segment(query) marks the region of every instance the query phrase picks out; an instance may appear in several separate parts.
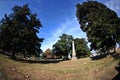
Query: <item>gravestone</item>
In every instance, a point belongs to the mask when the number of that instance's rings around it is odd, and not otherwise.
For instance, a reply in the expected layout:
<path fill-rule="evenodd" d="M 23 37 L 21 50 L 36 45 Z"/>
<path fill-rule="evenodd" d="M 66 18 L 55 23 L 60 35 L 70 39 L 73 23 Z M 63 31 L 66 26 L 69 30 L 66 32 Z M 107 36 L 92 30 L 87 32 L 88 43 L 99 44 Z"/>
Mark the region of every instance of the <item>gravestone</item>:
<path fill-rule="evenodd" d="M 72 41 L 72 60 L 76 60 L 77 58 L 76 57 L 75 46 L 74 41 Z"/>

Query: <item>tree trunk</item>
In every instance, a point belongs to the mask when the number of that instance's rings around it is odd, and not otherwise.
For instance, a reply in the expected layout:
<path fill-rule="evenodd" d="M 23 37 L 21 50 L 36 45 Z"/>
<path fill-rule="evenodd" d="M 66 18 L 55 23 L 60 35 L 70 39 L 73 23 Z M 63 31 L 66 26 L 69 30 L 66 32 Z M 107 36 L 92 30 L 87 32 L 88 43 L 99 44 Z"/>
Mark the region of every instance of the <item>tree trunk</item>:
<path fill-rule="evenodd" d="M 24 58 L 26 58 L 26 53 L 24 53 Z"/>
<path fill-rule="evenodd" d="M 114 53 L 116 53 L 116 47 L 114 47 Z"/>
<path fill-rule="evenodd" d="M 16 60 L 15 52 L 13 50 L 12 55 L 12 59 Z"/>
<path fill-rule="evenodd" d="M 14 41 L 13 39 L 12 50 L 12 59 L 16 60 L 15 51 L 14 45 Z"/>

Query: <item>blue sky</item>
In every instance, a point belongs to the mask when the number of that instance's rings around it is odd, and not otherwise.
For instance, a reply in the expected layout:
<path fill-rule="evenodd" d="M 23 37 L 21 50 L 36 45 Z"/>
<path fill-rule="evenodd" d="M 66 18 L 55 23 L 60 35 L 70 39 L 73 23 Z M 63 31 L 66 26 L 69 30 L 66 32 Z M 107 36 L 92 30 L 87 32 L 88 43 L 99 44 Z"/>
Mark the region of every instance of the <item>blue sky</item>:
<path fill-rule="evenodd" d="M 52 48 L 52 45 L 59 39 L 59 35 L 60 36 L 64 33 L 71 35 L 73 35 L 74 38 L 86 38 L 86 34 L 80 29 L 80 25 L 79 25 L 77 20 L 76 17 L 75 12 L 76 14 L 76 9 L 75 5 L 78 3 L 82 3 L 88 0 L 0 0 L 0 20 L 2 19 L 5 13 L 9 14 L 13 11 L 11 9 L 15 6 L 13 5 L 17 5 L 21 6 L 25 4 L 29 4 L 29 6 L 31 10 L 32 13 L 37 13 L 37 18 L 39 18 L 41 22 L 43 27 L 39 30 L 41 32 L 37 34 L 40 38 L 45 38 L 42 44 L 41 48 L 44 52 L 47 48 Z M 120 0 L 96 0 L 106 5 L 113 10 L 120 16 Z"/>

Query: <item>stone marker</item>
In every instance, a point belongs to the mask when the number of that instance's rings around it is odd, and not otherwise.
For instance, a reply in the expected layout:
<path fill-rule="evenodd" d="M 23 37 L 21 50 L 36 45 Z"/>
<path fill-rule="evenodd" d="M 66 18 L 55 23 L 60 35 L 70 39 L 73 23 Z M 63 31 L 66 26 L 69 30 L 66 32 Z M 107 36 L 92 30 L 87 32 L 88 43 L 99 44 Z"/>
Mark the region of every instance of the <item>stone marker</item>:
<path fill-rule="evenodd" d="M 75 46 L 74 41 L 72 41 L 72 60 L 76 60 L 77 58 L 76 57 Z"/>

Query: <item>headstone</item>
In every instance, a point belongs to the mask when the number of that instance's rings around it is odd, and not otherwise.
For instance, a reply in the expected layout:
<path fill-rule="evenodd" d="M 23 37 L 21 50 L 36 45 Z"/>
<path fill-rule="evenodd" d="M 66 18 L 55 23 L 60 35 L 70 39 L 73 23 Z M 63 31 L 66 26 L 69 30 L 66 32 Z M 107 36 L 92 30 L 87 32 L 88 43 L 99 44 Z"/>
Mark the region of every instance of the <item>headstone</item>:
<path fill-rule="evenodd" d="M 72 41 L 72 60 L 76 60 L 77 58 L 76 57 L 75 46 L 74 41 Z"/>

